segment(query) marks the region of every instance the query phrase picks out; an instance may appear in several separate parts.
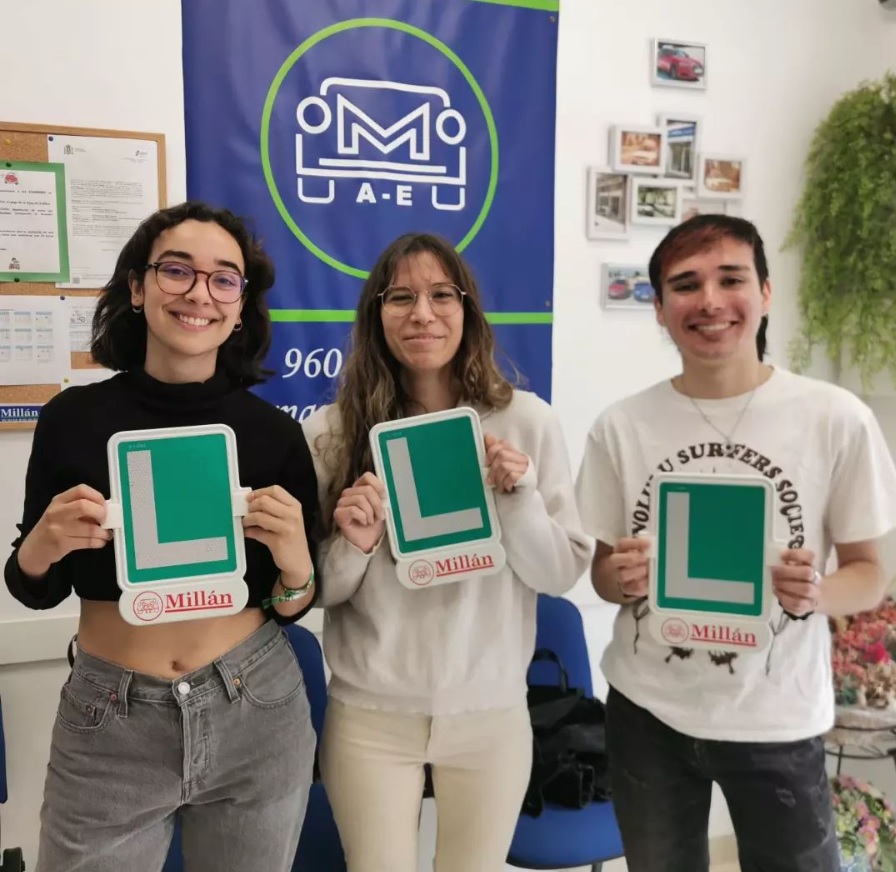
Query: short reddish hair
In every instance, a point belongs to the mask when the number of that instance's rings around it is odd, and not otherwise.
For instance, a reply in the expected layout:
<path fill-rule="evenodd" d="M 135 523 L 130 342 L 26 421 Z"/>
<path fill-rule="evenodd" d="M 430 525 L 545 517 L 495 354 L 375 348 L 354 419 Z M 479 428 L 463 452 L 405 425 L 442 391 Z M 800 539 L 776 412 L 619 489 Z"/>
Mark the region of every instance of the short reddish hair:
<path fill-rule="evenodd" d="M 704 214 L 696 216 L 671 229 L 654 251 L 649 262 L 649 277 L 657 299 L 662 302 L 663 283 L 672 265 L 709 248 L 728 238 L 744 243 L 752 248 L 755 266 L 760 285 L 764 285 L 770 275 L 762 239 L 755 225 L 745 219 L 719 214 Z M 763 316 L 757 336 L 757 350 L 760 360 L 764 358 L 766 347 L 766 335 L 768 316 Z"/>
<path fill-rule="evenodd" d="M 655 249 L 649 263 L 649 278 L 658 298 L 662 299 L 662 283 L 671 265 L 713 246 L 726 238 L 731 238 L 750 246 L 754 254 L 754 262 L 761 286 L 768 278 L 768 268 L 763 242 L 755 225 L 744 219 L 718 214 L 706 214 L 695 216 L 672 229 Z"/>

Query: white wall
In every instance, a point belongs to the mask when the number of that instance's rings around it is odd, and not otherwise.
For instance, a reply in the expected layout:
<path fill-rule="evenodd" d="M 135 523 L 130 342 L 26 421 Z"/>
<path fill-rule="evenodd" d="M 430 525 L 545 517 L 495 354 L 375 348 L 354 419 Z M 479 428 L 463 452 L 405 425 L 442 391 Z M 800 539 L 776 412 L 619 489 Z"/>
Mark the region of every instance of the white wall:
<path fill-rule="evenodd" d="M 565 426 L 573 463 L 577 465 L 588 426 L 604 405 L 675 371 L 676 357 L 647 314 L 601 312 L 598 301 L 601 262 L 646 259 L 660 236 L 643 229 L 627 244 L 587 242 L 584 235 L 584 167 L 606 161 L 607 130 L 611 123 L 651 123 L 658 111 L 679 110 L 701 115 L 705 121 L 704 144 L 714 151 L 746 154 L 750 167 L 742 214 L 756 221 L 766 240 L 775 292 L 770 338 L 773 357 L 781 363 L 797 325 L 795 294 L 798 259 L 779 250 L 799 188 L 802 161 L 813 129 L 837 95 L 865 77 L 880 75 L 888 65 L 896 38 L 896 14 L 880 11 L 876 0 L 754 0 L 737 3 L 714 0 L 565 0 L 560 20 L 557 138 L 554 403 Z M 0 99 L 0 120 L 164 132 L 168 140 L 168 202 L 182 200 L 185 191 L 179 2 L 172 0 L 143 4 L 119 0 L 31 0 L 3 4 L 5 83 Z M 0 623 L 0 689 L 7 721 L 11 801 L 2 809 L 4 845 L 22 845 L 32 864 L 36 856 L 37 816 L 55 703 L 67 670 L 63 661 L 19 662 L 62 652 L 72 621 L 72 617 L 32 624 L 25 638 Z M 650 88 L 647 45 L 653 36 L 708 43 L 708 92 Z M 30 447 L 30 434 L 0 434 L 0 544 L 10 542 L 21 510 L 24 470 Z M 587 620 L 594 661 L 605 643 L 614 609 L 596 605 L 587 585 L 579 584 L 573 598 L 589 605 Z M 717 802 L 711 828 L 716 835 L 730 828 L 723 805 Z M 896 436 L 896 407 L 880 409 L 889 433 Z M 75 615 L 75 603 L 62 607 L 61 614 Z M 828 374 L 822 361 L 815 373 Z M 12 611 L 7 599 L 0 611 Z"/>
<path fill-rule="evenodd" d="M 2 18 L 8 29 L 7 84 L 0 96 L 0 120 L 157 132 L 167 135 L 168 202 L 176 202 L 186 197 L 179 1 L 165 0 L 145 4 L 119 0 L 30 0 L 20 3 L 4 2 Z M 0 808 L 4 846 L 22 846 L 30 869 L 36 860 L 38 817 L 54 711 L 68 668 L 64 660 L 0 666 L 0 687 L 7 737 L 10 801 Z M 20 518 L 24 489 L 24 472 L 30 449 L 30 433 L 0 434 L 0 551 L 5 552 Z M 35 656 L 64 656 L 66 639 L 71 635 L 74 619 L 50 620 L 43 615 L 38 621 L 20 622 L 18 630 L 0 623 L 0 664 L 16 663 L 27 649 Z M 14 607 L 4 589 L 0 593 L 0 613 L 12 615 Z M 76 614 L 76 601 L 60 606 L 61 613 Z M 22 607 L 18 613 L 27 618 L 30 613 Z"/>

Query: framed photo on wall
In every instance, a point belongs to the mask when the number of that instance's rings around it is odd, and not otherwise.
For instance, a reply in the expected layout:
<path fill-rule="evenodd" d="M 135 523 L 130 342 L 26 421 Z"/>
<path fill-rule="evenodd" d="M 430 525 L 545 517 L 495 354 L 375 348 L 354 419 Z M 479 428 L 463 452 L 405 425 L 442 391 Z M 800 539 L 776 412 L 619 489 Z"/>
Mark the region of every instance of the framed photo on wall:
<path fill-rule="evenodd" d="M 660 175 L 664 174 L 666 153 L 665 132 L 661 127 L 630 125 L 616 125 L 610 128 L 610 164 L 614 171 L 621 172 Z"/>
<path fill-rule="evenodd" d="M 665 176 L 685 181 L 695 181 L 696 179 L 702 129 L 702 120 L 698 117 L 682 113 L 659 114 L 656 124 L 665 131 L 666 139 Z"/>
<path fill-rule="evenodd" d="M 606 263 L 602 265 L 601 280 L 601 305 L 607 309 L 632 309 L 650 312 L 654 310 L 653 303 L 655 294 L 650 282 L 647 267 L 639 264 L 624 264 Z"/>
<path fill-rule="evenodd" d="M 651 83 L 660 86 L 705 90 L 707 78 L 707 48 L 703 44 L 666 39 L 654 39 L 652 43 L 651 60 Z"/>
<path fill-rule="evenodd" d="M 743 197 L 745 169 L 745 159 L 739 156 L 729 156 L 710 154 L 701 154 L 698 163 L 697 191 L 701 197 L 708 198 L 738 199 Z"/>
<path fill-rule="evenodd" d="M 673 226 L 679 223 L 681 211 L 682 186 L 677 182 L 666 179 L 635 178 L 631 179 L 630 203 L 630 221 L 634 224 Z"/>
<path fill-rule="evenodd" d="M 586 235 L 588 239 L 596 240 L 607 239 L 626 239 L 629 235 L 628 209 L 629 181 L 630 177 L 626 174 L 614 172 L 606 168 L 596 167 L 589 167 L 587 171 L 587 190 Z"/>
<path fill-rule="evenodd" d="M 682 202 L 680 223 L 698 215 L 713 214 L 719 214 L 736 217 L 741 217 L 740 203 L 736 201 L 711 198 L 702 198 L 694 192 L 685 190 L 682 194 Z"/>

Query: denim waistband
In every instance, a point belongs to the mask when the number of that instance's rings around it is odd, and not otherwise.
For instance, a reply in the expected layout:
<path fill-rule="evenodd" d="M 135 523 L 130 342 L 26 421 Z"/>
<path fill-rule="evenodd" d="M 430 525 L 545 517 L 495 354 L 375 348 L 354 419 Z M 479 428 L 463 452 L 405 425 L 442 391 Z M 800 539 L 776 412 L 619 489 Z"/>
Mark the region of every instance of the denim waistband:
<path fill-rule="evenodd" d="M 279 644 L 288 644 L 280 627 L 274 620 L 268 620 L 265 624 L 220 657 L 205 665 L 174 679 L 168 679 L 131 670 L 89 654 L 78 648 L 74 661 L 72 672 L 80 678 L 122 700 L 131 699 L 177 704 L 185 694 L 185 686 L 193 698 L 205 692 L 223 687 L 232 701 L 238 698 L 239 675 L 265 656 Z"/>

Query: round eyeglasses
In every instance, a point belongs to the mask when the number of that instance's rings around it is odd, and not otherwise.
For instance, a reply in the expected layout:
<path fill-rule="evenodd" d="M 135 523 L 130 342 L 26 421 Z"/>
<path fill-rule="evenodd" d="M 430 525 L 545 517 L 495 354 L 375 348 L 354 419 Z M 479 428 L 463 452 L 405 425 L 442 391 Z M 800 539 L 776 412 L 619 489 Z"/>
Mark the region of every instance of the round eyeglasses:
<path fill-rule="evenodd" d="M 240 299 L 249 280 L 233 270 L 223 270 L 207 271 L 197 269 L 187 264 L 173 261 L 147 263 L 146 269 L 153 268 L 156 273 L 158 287 L 164 292 L 173 295 L 184 295 L 193 289 L 200 274 L 206 276 L 206 283 L 210 296 L 219 303 L 234 303 Z"/>
<path fill-rule="evenodd" d="M 456 286 L 449 283 L 439 283 L 424 292 L 427 298 L 433 314 L 443 317 L 455 314 L 462 306 L 465 293 Z M 383 309 L 388 314 L 396 316 L 405 316 L 411 313 L 416 306 L 419 293 L 408 287 L 402 286 L 390 286 L 379 295 Z"/>

